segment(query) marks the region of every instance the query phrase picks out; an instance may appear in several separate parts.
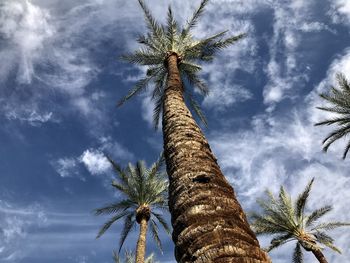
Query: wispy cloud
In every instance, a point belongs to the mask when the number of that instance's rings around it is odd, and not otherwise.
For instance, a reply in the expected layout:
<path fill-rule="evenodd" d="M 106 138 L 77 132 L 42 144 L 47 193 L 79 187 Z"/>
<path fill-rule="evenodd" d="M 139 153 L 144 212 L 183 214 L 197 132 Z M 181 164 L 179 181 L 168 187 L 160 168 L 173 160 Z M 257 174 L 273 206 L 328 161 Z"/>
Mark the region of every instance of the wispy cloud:
<path fill-rule="evenodd" d="M 25 256 L 27 251 L 23 247 L 26 238 L 31 228 L 36 227 L 42 227 L 46 225 L 47 221 L 46 215 L 40 205 L 34 204 L 34 205 L 22 208 L 18 207 L 15 207 L 8 203 L 0 199 L 0 242 L 0 260 L 4 262 L 17 262 Z"/>
<path fill-rule="evenodd" d="M 56 170 L 57 172 L 62 178 L 75 176 L 79 176 L 79 166 L 78 168 L 79 163 L 77 159 L 75 158 L 70 158 L 66 157 L 64 158 L 59 158 L 58 160 L 54 161 L 51 162 L 51 163 Z"/>
<path fill-rule="evenodd" d="M 209 140 L 226 175 L 234 186 L 243 205 L 247 211 L 255 209 L 255 199 L 267 189 L 277 192 L 280 185 L 286 185 L 295 197 L 311 178 L 315 177 L 316 181 L 310 202 L 310 208 L 316 208 L 326 204 L 334 204 L 334 210 L 330 218 L 342 221 L 350 221 L 348 215 L 343 213 L 346 209 L 348 196 L 347 187 L 350 183 L 348 162 L 342 160 L 339 154 L 342 150 L 344 142 L 339 142 L 332 146 L 327 154 L 323 153 L 321 143 L 331 128 L 314 127 L 314 124 L 330 115 L 315 108 L 323 103 L 317 92 L 329 90 L 331 84 L 335 84 L 334 76 L 336 71 L 346 69 L 350 64 L 349 54 L 347 50 L 330 64 L 326 78 L 312 91 L 286 113 L 268 112 L 255 116 L 250 125 L 249 129 L 242 129 L 236 132 L 227 132 L 217 131 L 212 133 Z M 334 261 L 341 262 L 350 256 L 346 240 L 350 238 L 349 232 L 336 232 L 337 244 L 345 250 L 343 255 L 332 254 L 329 250 L 326 255 Z M 283 255 L 290 252 L 289 248 L 285 248 L 280 252 L 272 253 L 273 257 L 278 262 L 283 262 Z"/>
<path fill-rule="evenodd" d="M 110 171 L 110 164 L 105 155 L 107 154 L 116 161 L 131 161 L 135 158 L 134 154 L 117 141 L 113 141 L 111 137 L 107 136 L 108 137 L 101 137 L 99 140 L 99 146 L 95 148 L 89 148 L 82 152 L 81 156 L 70 157 L 66 157 L 60 158 L 51 162 L 51 164 L 55 169 L 60 176 L 64 178 L 67 177 L 76 177 L 84 181 L 87 179 L 82 175 L 84 174 L 82 168 L 83 166 L 88 170 L 91 175 L 96 175 L 105 174 Z"/>

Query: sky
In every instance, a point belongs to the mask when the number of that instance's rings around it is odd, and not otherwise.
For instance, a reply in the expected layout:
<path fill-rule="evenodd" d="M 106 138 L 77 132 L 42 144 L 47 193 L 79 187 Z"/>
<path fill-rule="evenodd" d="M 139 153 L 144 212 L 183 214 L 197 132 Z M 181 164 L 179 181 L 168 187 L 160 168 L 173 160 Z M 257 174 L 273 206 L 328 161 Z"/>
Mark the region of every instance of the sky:
<path fill-rule="evenodd" d="M 112 262 L 112 250 L 118 247 L 121 224 L 115 224 L 100 240 L 95 238 L 99 228 L 109 217 L 93 216 L 94 209 L 121 198 L 110 186 L 113 173 L 103 154 L 109 153 L 114 160 L 123 165 L 142 159 L 149 164 L 155 161 L 162 148 L 162 133 L 152 127 L 152 104 L 145 93 L 119 108 L 115 105 L 145 72 L 144 68 L 132 66 L 119 59 L 121 55 L 138 49 L 135 38 L 146 30 L 141 10 L 136 0 L 125 1 L 117 0 L 0 0 L 0 251 L 0 261 L 24 263 L 59 262 L 75 263 Z M 246 212 L 256 210 L 255 199 L 263 196 L 267 188 L 276 193 L 282 183 L 294 198 L 314 176 L 315 182 L 310 198 L 309 209 L 332 203 L 334 210 L 324 219 L 350 221 L 348 210 L 350 197 L 349 160 L 341 160 L 343 149 L 347 141 L 343 139 L 331 146 L 327 154 L 322 152 L 322 140 L 333 127 L 314 127 L 315 123 L 332 116 L 315 108 L 326 105 L 318 95 L 336 84 L 335 76 L 338 71 L 350 76 L 350 1 L 344 0 L 211 0 L 194 34 L 199 38 L 227 29 L 231 35 L 246 33 L 247 37 L 221 52 L 213 62 L 203 65 L 203 77 L 211 90 L 209 97 L 199 99 L 208 119 L 208 128 L 202 128 L 225 175 L 234 188 L 241 204 Z M 164 22 L 168 5 L 172 5 L 176 18 L 183 24 L 201 1 L 159 0 L 146 0 L 155 17 Z M 343 250 L 342 256 L 325 249 L 325 254 L 330 262 L 350 262 L 350 228 L 333 231 L 337 246 Z M 174 262 L 172 240 L 161 231 L 164 252 L 160 254 L 150 237 L 147 244 L 147 255 L 153 252 L 160 262 Z M 288 245 L 269 254 L 275 263 L 291 262 L 292 245 Z M 138 233 L 136 228 L 126 241 L 125 248 L 134 250 Z M 268 246 L 269 237 L 259 237 L 262 246 Z M 316 262 L 315 258 L 305 253 L 306 262 Z"/>

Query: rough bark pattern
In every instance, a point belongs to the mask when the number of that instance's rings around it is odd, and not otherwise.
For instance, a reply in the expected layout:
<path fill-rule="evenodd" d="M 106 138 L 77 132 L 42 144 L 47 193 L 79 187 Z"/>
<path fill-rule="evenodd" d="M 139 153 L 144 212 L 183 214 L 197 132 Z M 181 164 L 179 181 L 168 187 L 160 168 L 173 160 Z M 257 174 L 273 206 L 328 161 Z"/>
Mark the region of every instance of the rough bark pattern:
<path fill-rule="evenodd" d="M 140 221 L 140 231 L 139 238 L 137 243 L 136 254 L 136 263 L 142 263 L 144 262 L 146 246 L 146 236 L 147 232 L 148 222 L 146 218 L 142 218 Z"/>
<path fill-rule="evenodd" d="M 245 215 L 235 196 L 233 189 L 223 175 L 212 152 L 208 143 L 184 102 L 183 93 L 183 88 L 178 69 L 176 53 L 167 58 L 168 74 L 168 85 L 164 95 L 163 120 L 164 151 L 170 183 L 169 190 L 169 205 L 173 229 L 173 240 L 175 244 L 175 256 L 178 262 L 184 263 L 189 262 L 209 262 L 226 263 L 231 262 L 248 263 L 271 262 L 265 252 L 261 250 L 255 235 L 250 228 Z"/>
<path fill-rule="evenodd" d="M 312 252 L 317 259 L 320 263 L 328 263 L 328 262 L 323 254 L 321 250 L 312 250 Z"/>

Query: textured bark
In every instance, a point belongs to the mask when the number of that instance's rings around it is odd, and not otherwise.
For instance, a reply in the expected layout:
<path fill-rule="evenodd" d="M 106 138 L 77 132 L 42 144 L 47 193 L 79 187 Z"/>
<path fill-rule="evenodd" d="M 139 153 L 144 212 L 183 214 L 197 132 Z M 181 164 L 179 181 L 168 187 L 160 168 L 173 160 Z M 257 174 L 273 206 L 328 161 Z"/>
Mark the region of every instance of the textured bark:
<path fill-rule="evenodd" d="M 328 263 L 328 262 L 323 254 L 321 250 L 317 249 L 319 250 L 312 250 L 312 252 L 317 259 L 320 263 Z"/>
<path fill-rule="evenodd" d="M 142 263 L 144 262 L 146 247 L 146 237 L 148 224 L 148 220 L 146 218 L 142 218 L 139 223 L 140 227 L 140 231 L 138 240 L 137 244 L 136 253 L 136 263 Z"/>
<path fill-rule="evenodd" d="M 173 228 L 173 240 L 175 244 L 175 256 L 177 261 L 182 263 L 189 262 L 209 262 L 226 263 L 230 262 L 245 263 L 271 262 L 266 254 L 260 247 L 255 235 L 250 228 L 245 215 L 235 196 L 233 189 L 223 175 L 212 152 L 208 143 L 184 102 L 183 93 L 183 88 L 178 68 L 178 59 L 176 54 L 172 54 L 167 58 L 168 76 L 168 82 L 164 97 L 163 120 L 164 151 L 169 179 L 169 206 Z"/>

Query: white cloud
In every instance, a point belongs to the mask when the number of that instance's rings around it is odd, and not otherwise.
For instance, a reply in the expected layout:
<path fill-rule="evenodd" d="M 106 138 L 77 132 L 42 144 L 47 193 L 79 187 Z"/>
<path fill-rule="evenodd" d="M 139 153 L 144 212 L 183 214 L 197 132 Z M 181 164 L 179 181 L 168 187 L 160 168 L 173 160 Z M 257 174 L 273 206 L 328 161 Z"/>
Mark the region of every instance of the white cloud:
<path fill-rule="evenodd" d="M 56 170 L 59 175 L 64 178 L 67 177 L 71 177 L 78 174 L 78 163 L 76 159 L 74 158 L 61 158 L 56 161 L 52 162 L 52 164 Z"/>
<path fill-rule="evenodd" d="M 332 0 L 334 1 L 330 1 L 332 9 L 328 12 L 335 23 L 344 23 L 345 25 L 349 25 L 350 17 L 350 2 L 347 0 Z"/>
<path fill-rule="evenodd" d="M 99 141 L 100 145 L 99 150 L 107 154 L 116 159 L 121 160 L 130 161 L 135 158 L 134 154 L 127 149 L 127 148 L 117 141 L 113 140 L 110 136 L 102 136 Z"/>
<path fill-rule="evenodd" d="M 60 158 L 56 160 L 51 162 L 52 165 L 60 176 L 64 178 L 69 177 L 77 177 L 85 182 L 86 178 L 82 176 L 83 173 L 80 169 L 83 164 L 91 175 L 98 175 L 107 173 L 110 169 L 110 164 L 105 155 L 106 153 L 110 156 L 116 161 L 122 160 L 125 161 L 131 161 L 134 159 L 134 155 L 126 148 L 121 144 L 116 141 L 113 141 L 110 136 L 103 137 L 103 135 L 99 140 L 100 147 L 94 148 L 90 148 L 85 150 L 80 156 L 74 157 L 68 157 Z"/>
<path fill-rule="evenodd" d="M 30 124 L 32 126 L 39 126 L 46 122 L 53 121 L 53 112 L 39 113 L 35 110 L 28 110 L 24 112 L 22 112 L 17 109 L 13 109 L 9 111 L 7 111 L 5 115 L 7 119 L 12 120 L 18 120 L 22 122 L 26 122 Z"/>
<path fill-rule="evenodd" d="M 334 204 L 334 210 L 326 219 L 334 219 L 342 221 L 350 221 L 349 215 L 343 212 L 348 208 L 347 201 L 350 197 L 347 189 L 350 184 L 349 169 L 349 162 L 341 160 L 341 155 L 345 141 L 340 141 L 331 146 L 327 154 L 323 153 L 321 143 L 332 127 L 315 127 L 314 123 L 329 117 L 329 113 L 319 110 L 315 107 L 323 104 L 322 99 L 318 96 L 318 92 L 329 90 L 330 84 L 335 84 L 334 79 L 335 72 L 350 67 L 350 51 L 346 50 L 342 55 L 334 59 L 328 70 L 326 78 L 308 95 L 295 106 L 285 113 L 269 112 L 255 116 L 249 129 L 243 129 L 236 132 L 229 132 L 215 131 L 209 137 L 209 141 L 216 155 L 225 174 L 233 184 L 241 202 L 246 211 L 255 209 L 255 201 L 267 188 L 277 192 L 280 185 L 286 185 L 288 190 L 295 196 L 301 191 L 312 177 L 316 179 L 310 200 L 309 208 L 314 209 L 326 204 Z M 346 231 L 335 232 L 336 243 L 345 252 L 341 255 L 326 250 L 326 255 L 331 261 L 341 262 L 350 257 L 350 252 L 347 248 L 350 232 Z M 285 255 L 291 255 L 290 247 L 284 247 L 272 254 L 272 259 L 278 262 L 284 262 Z M 261 239 L 265 246 L 269 239 Z M 311 255 L 306 258 L 313 260 Z"/>
<path fill-rule="evenodd" d="M 49 15 L 47 11 L 43 10 L 27 1 L 20 2 L 18 1 L 6 1 L 2 5 L 0 11 L 0 34 L 4 35 L 7 42 L 5 42 L 8 46 L 3 50 L 17 50 L 16 54 L 18 62 L 17 82 L 27 84 L 31 83 L 32 79 L 35 74 L 34 65 L 39 59 L 40 53 L 43 49 L 43 44 L 46 40 L 54 35 L 54 28 L 48 23 Z M 1 52 L 1 59 L 9 60 L 6 56 L 6 52 Z M 10 57 L 15 54 L 10 52 Z M 8 61 L 13 63 L 15 61 Z"/>
<path fill-rule="evenodd" d="M 89 149 L 85 151 L 84 151 L 82 155 L 80 156 L 80 160 L 86 167 L 91 174 L 95 175 L 102 174 L 109 170 L 110 166 L 110 164 L 106 157 L 105 158 L 104 154 L 97 150 Z"/>
<path fill-rule="evenodd" d="M 47 219 L 46 215 L 40 205 L 36 204 L 26 207 L 15 207 L 4 201 L 0 199 L 0 260 L 4 262 L 17 262 L 25 256 L 27 251 L 24 249 L 29 231 L 30 228 L 37 227 L 44 227 L 47 223 Z"/>

